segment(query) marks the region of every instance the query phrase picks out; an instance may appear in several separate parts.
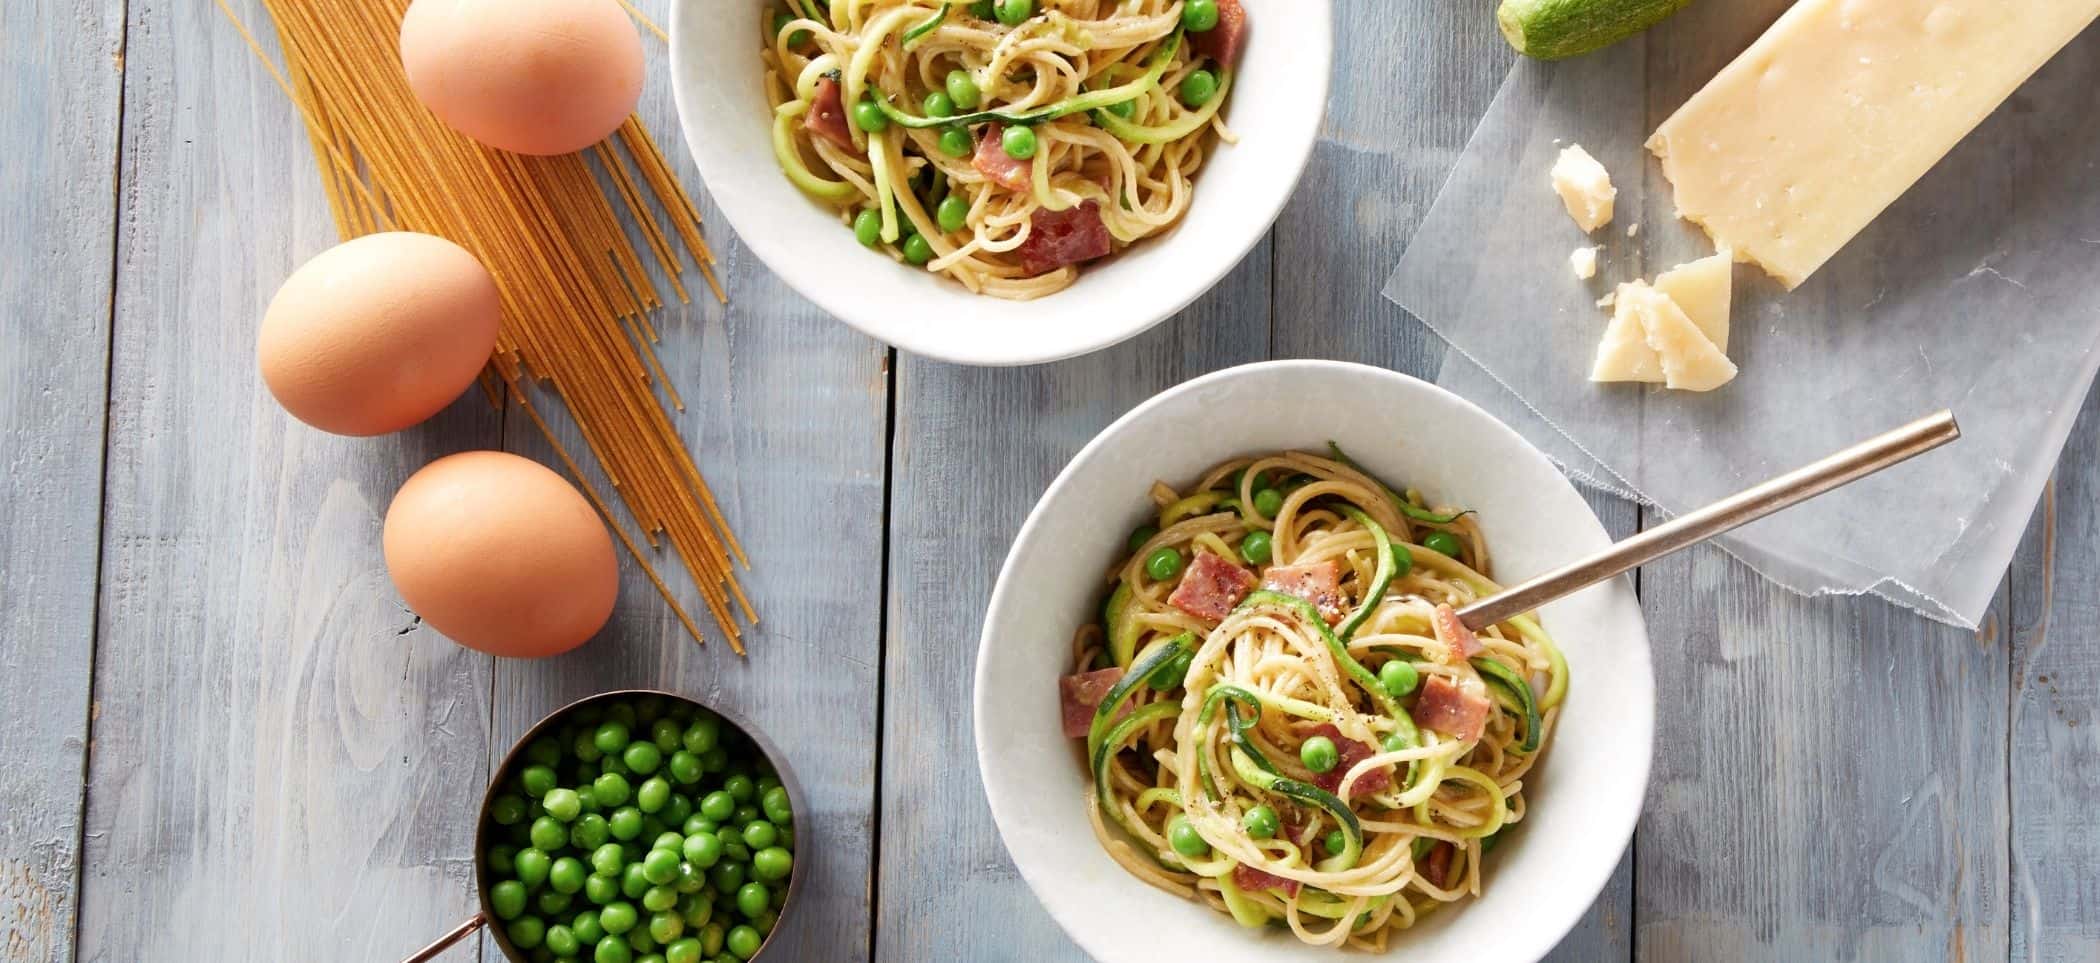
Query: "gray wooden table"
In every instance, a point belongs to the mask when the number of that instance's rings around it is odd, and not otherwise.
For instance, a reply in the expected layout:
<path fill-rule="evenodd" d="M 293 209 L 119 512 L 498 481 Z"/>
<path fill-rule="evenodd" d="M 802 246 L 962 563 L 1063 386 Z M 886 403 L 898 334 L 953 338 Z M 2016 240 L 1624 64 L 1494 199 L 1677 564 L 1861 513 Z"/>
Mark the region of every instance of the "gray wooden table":
<path fill-rule="evenodd" d="M 0 960 L 391 961 L 471 912 L 471 821 L 492 760 L 547 709 L 602 688 L 655 684 L 719 701 L 755 719 L 783 743 L 814 798 L 812 876 L 787 959 L 1038 960 L 1080 957 L 1011 868 L 982 801 L 969 729 L 970 676 L 981 609 L 1009 539 L 1043 485 L 1091 435 L 1144 397 L 1204 371 L 1267 357 L 1341 357 L 1434 376 L 1442 345 L 1376 292 L 1510 62 L 1483 0 L 1344 4 L 1324 141 L 1275 232 L 1208 298 L 1145 336 L 1085 359 L 1023 370 L 962 369 L 885 350 L 788 293 L 716 218 L 709 224 L 733 300 L 669 311 L 664 359 L 692 408 L 680 422 L 758 566 L 747 583 L 764 615 L 747 660 L 687 641 L 643 581 L 629 573 L 613 627 L 583 650 L 546 662 L 494 662 L 417 628 L 389 587 L 379 556 L 379 520 L 393 488 L 434 455 L 481 446 L 543 454 L 533 431 L 470 397 L 424 428 L 375 442 L 330 438 L 288 421 L 259 387 L 251 360 L 255 323 L 278 280 L 333 239 L 321 190 L 294 113 L 208 2 L 9 0 L 0 82 L 0 700 Z M 1643 827 L 1611 885 L 1559 954 L 1566 959 L 2100 959 L 2100 404 L 2091 400 L 1982 633 L 1936 626 L 1876 601 L 1788 596 L 1716 551 L 1689 552 L 1640 573 L 1659 683 L 1657 756 Z M 645 119 L 677 145 L 661 45 L 652 41 Z M 1617 534 L 1644 522 L 1633 506 L 1598 497 L 1596 509 Z M 682 149 L 672 149 L 687 184 L 701 186 Z"/>

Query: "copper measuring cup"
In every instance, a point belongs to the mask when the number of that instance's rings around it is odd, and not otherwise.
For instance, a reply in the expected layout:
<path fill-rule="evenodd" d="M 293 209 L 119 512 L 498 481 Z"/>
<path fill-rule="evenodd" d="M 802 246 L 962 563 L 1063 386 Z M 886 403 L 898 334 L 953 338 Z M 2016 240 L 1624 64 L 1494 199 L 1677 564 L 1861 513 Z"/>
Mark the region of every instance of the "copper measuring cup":
<path fill-rule="evenodd" d="M 490 879 L 485 855 L 492 843 L 489 809 L 506 777 L 514 771 L 526 746 L 558 727 L 569 715 L 582 707 L 652 696 L 713 713 L 728 726 L 745 736 L 772 766 L 789 797 L 790 808 L 799 820 L 807 817 L 806 796 L 780 751 L 744 719 L 683 695 L 660 690 L 630 689 L 604 692 L 578 700 L 547 714 L 516 741 L 487 787 L 477 814 L 474 854 L 478 912 L 426 946 L 405 958 L 402 963 L 426 963 L 485 926 L 505 957 L 515 963 L 528 963 L 529 955 L 512 945 L 501 927 L 489 925 L 495 917 L 489 898 Z M 802 854 L 811 835 L 805 823 L 796 827 L 796 857 L 790 872 L 787 891 L 776 922 L 750 960 L 759 961 L 786 927 L 806 873 Z"/>

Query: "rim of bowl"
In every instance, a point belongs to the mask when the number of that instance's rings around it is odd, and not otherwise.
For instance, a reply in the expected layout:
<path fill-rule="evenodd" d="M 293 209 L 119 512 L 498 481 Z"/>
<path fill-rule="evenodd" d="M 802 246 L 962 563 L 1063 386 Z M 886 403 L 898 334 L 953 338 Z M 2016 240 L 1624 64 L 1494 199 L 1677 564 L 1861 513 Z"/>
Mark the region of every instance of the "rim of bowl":
<path fill-rule="evenodd" d="M 783 755 L 763 733 L 738 714 L 720 709 L 692 697 L 667 690 L 638 688 L 605 691 L 577 699 L 546 714 L 517 739 L 488 782 L 476 815 L 474 854 L 477 900 L 485 927 L 498 952 L 514 963 L 528 963 L 530 955 L 512 945 L 490 902 L 486 853 L 490 845 L 488 810 L 506 776 L 521 757 L 525 748 L 571 713 L 590 704 L 650 696 L 674 700 L 711 713 L 749 739 L 772 767 L 789 795 L 791 810 L 798 820 L 806 817 L 804 790 Z M 751 960 L 759 960 L 775 942 L 774 937 L 787 929 L 786 925 L 806 875 L 802 857 L 804 830 L 797 829 L 796 858 L 792 861 L 787 890 L 773 928 L 767 933 Z"/>
<path fill-rule="evenodd" d="M 793 252 L 763 229 L 747 230 L 764 222 L 758 204 L 733 192 L 708 192 L 738 238 L 782 282 L 835 319 L 880 342 L 931 359 L 978 366 L 1020 366 L 1047 363 L 1092 353 L 1136 337 L 1177 314 L 1218 285 L 1268 234 L 1299 185 L 1318 142 L 1332 88 L 1333 38 L 1332 0 L 1299 0 L 1296 13 L 1313 15 L 1327 25 L 1315 47 L 1293 52 L 1297 62 L 1317 77 L 1319 107 L 1301 147 L 1293 152 L 1287 179 L 1261 211 L 1258 230 L 1251 231 L 1230 257 L 1217 259 L 1205 273 L 1200 284 L 1117 327 L 1090 338 L 1059 345 L 1053 350 L 1006 352 L 976 344 L 957 346 L 926 336 L 923 328 L 907 325 L 898 329 L 857 316 L 854 299 L 840 287 L 805 284 L 775 265 L 793 261 Z M 690 28 L 689 11 L 701 0 L 674 0 L 670 16 L 669 39 L 673 100 L 684 141 L 706 186 L 711 180 L 710 151 L 702 148 L 704 128 L 688 93 L 685 30 Z M 1149 239 L 1154 244 L 1171 244 L 1183 225 L 1177 222 L 1170 230 Z M 1203 203 L 1199 172 L 1196 203 Z M 735 163 L 756 163 L 741 156 Z M 1252 42 L 1259 44 L 1260 31 L 1256 30 Z M 1065 291 L 1044 297 L 1052 301 Z M 1086 283 L 1084 274 L 1074 287 Z M 955 283 L 939 277 L 941 284 Z"/>
<path fill-rule="evenodd" d="M 1003 561 L 981 627 L 972 685 L 972 728 L 981 785 L 1010 860 L 1013 852 L 1006 839 L 1008 818 L 999 793 L 988 777 L 991 761 L 983 737 L 985 706 L 982 695 L 987 689 L 985 652 L 993 643 L 992 613 L 1002 609 L 1014 588 L 1008 577 L 1029 537 L 1041 522 L 1044 506 L 1076 477 L 1112 438 L 1181 396 L 1217 384 L 1272 370 L 1296 370 L 1314 378 L 1343 372 L 1394 380 L 1436 393 L 1477 415 L 1490 429 L 1516 442 L 1520 451 L 1549 468 L 1573 490 L 1574 486 L 1547 456 L 1511 427 L 1462 396 L 1430 382 L 1384 368 L 1350 362 L 1303 359 L 1259 361 L 1223 369 L 1179 383 L 1145 400 L 1103 429 L 1075 454 L 1032 506 Z M 1566 937 L 1604 889 L 1633 836 L 1643 810 L 1652 767 L 1654 683 L 1651 647 L 1646 633 L 1645 616 L 1636 603 L 1632 611 L 1639 630 L 1631 657 L 1644 671 L 1648 725 L 1631 779 L 1641 788 L 1633 804 L 1616 824 L 1602 828 L 1616 839 L 1618 859 L 1583 868 L 1568 888 L 1585 896 L 1563 920 L 1530 919 L 1529 923 L 1550 922 L 1554 938 L 1541 955 Z M 1054 881 L 1038 877 L 1038 870 L 1012 860 L 1035 897 L 1064 932 L 1091 955 L 1102 953 L 1092 934 L 1074 930 L 1043 895 Z M 1608 538 L 1594 512 L 1585 508 L 1586 521 Z M 1628 575 L 1620 575 L 1600 585 L 1627 585 Z"/>

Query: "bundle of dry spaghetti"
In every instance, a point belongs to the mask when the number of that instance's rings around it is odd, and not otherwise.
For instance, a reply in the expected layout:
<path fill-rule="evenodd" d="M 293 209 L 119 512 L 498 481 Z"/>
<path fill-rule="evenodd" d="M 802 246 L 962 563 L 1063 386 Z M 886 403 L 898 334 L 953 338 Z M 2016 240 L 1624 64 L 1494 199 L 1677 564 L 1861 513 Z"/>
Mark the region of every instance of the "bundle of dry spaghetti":
<path fill-rule="evenodd" d="M 689 299 L 681 278 L 681 245 L 719 300 L 723 297 L 694 207 L 645 127 L 631 115 L 612 137 L 581 153 L 541 157 L 508 153 L 483 146 L 445 126 L 414 97 L 401 65 L 396 41 L 408 0 L 260 0 L 274 22 L 285 65 L 280 69 L 224 0 L 217 2 L 302 112 L 339 233 L 346 239 L 382 230 L 414 230 L 453 240 L 477 256 L 497 281 L 503 309 L 500 335 L 483 382 L 493 401 L 515 399 L 696 640 L 701 633 L 639 544 L 629 535 L 531 401 L 528 383 L 541 381 L 563 401 L 592 454 L 654 550 L 668 544 L 690 574 L 733 649 L 742 654 L 738 618 L 756 620 L 731 564 L 749 565 L 665 408 L 683 407 L 651 345 L 658 339 L 647 312 L 664 304 L 615 208 L 626 209 L 680 302 Z"/>

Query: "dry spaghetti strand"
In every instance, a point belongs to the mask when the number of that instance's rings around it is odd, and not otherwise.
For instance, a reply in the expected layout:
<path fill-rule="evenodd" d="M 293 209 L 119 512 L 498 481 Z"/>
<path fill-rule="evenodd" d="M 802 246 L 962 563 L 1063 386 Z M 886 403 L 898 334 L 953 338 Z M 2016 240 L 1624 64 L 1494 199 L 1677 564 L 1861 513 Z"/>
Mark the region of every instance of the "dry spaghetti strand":
<path fill-rule="evenodd" d="M 687 298 L 678 274 L 689 257 L 719 301 L 724 298 L 695 208 L 640 120 L 632 116 L 597 150 L 554 157 L 522 157 L 482 146 L 445 127 L 412 96 L 397 57 L 398 29 L 409 0 L 259 0 L 273 21 L 285 62 L 276 64 L 225 0 L 215 2 L 300 111 L 339 234 L 346 239 L 380 230 L 412 230 L 445 237 L 467 248 L 493 273 L 502 300 L 504 320 L 483 386 L 494 402 L 514 398 L 694 638 L 702 634 L 644 549 L 613 515 L 614 500 L 603 497 L 530 399 L 531 382 L 543 382 L 566 406 L 587 449 L 650 547 L 670 549 L 686 569 L 732 648 L 742 654 L 741 623 L 756 620 L 734 570 L 748 564 L 664 405 L 682 406 L 650 344 L 656 333 L 643 312 L 664 303 L 618 213 L 627 210 L 679 301 Z"/>

